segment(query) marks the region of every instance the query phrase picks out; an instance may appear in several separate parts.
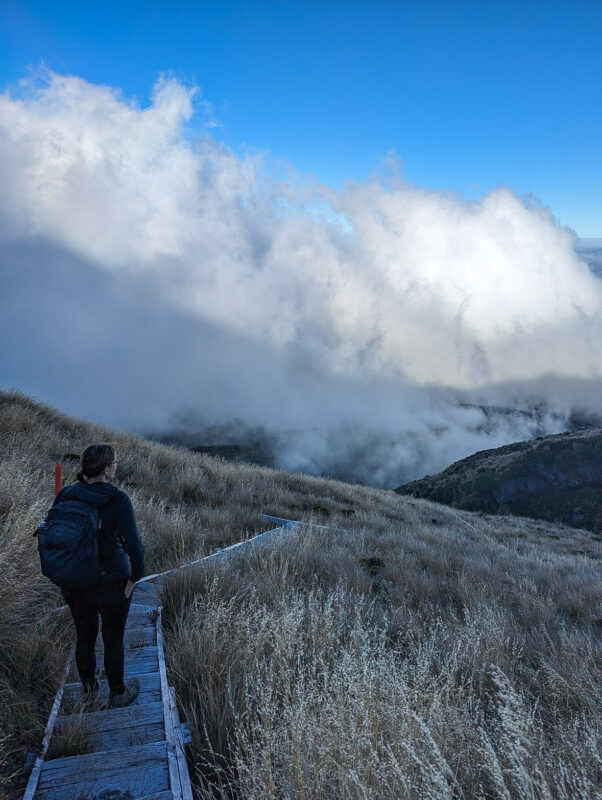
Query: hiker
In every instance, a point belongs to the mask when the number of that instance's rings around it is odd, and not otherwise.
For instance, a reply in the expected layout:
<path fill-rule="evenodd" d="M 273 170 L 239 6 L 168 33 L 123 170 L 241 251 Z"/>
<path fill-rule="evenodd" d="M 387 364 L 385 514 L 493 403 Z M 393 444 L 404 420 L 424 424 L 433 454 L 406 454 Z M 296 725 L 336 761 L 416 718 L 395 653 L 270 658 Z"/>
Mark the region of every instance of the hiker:
<path fill-rule="evenodd" d="M 61 588 L 63 596 L 70 609 L 76 629 L 76 662 L 86 700 L 95 701 L 100 687 L 95 675 L 96 668 L 95 645 L 98 632 L 98 616 L 100 612 L 104 648 L 104 667 L 109 686 L 108 708 L 128 706 L 139 694 L 139 683 L 135 677 L 124 682 L 124 632 L 135 584 L 144 575 L 144 549 L 138 533 L 134 511 L 129 496 L 112 484 L 118 464 L 114 448 L 108 444 L 95 444 L 85 449 L 81 457 L 81 469 L 77 474 L 78 482 L 63 488 L 56 496 L 53 505 L 66 500 L 80 500 L 97 507 L 100 524 L 98 531 L 98 552 L 100 564 L 100 579 L 92 585 L 81 588 Z"/>

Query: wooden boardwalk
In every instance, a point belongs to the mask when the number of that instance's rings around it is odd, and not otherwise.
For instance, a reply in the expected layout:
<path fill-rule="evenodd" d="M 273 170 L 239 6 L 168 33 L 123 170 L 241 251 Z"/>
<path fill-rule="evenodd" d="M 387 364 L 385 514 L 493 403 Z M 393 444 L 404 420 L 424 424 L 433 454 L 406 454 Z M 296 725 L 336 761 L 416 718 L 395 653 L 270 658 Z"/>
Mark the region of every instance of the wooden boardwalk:
<path fill-rule="evenodd" d="M 158 579 L 136 587 L 125 632 L 125 677 L 136 677 L 140 684 L 140 693 L 134 702 L 126 708 L 105 710 L 108 693 L 107 680 L 100 680 L 101 689 L 93 711 L 81 705 L 81 689 L 73 657 L 69 659 L 47 726 L 42 755 L 36 760 L 23 800 L 151 800 L 193 800 L 184 749 L 188 734 L 186 727 L 180 724 L 173 690 L 167 683 L 158 594 L 162 581 Z M 103 655 L 102 639 L 99 635 L 96 649 L 98 665 L 102 665 Z"/>
<path fill-rule="evenodd" d="M 173 687 L 168 686 L 164 655 L 159 594 L 166 576 L 210 561 L 221 560 L 237 550 L 265 543 L 275 535 L 289 530 L 301 523 L 263 515 L 276 528 L 178 568 L 144 578 L 136 586 L 125 632 L 125 676 L 138 678 L 141 693 L 129 707 L 105 710 L 108 693 L 107 681 L 101 679 L 99 697 L 93 710 L 82 705 L 82 691 L 72 654 L 69 659 L 48 721 L 41 750 L 30 776 L 23 800 L 193 800 L 184 749 L 189 736 L 186 725 L 180 724 Z M 103 660 L 102 640 L 99 635 L 96 648 L 98 666 Z"/>

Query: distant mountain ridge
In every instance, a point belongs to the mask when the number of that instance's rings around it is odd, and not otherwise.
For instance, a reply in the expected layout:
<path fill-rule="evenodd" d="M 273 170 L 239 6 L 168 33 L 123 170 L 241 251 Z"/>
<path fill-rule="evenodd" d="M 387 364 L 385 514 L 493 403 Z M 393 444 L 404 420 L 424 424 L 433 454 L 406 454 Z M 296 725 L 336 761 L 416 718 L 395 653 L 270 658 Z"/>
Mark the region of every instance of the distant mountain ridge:
<path fill-rule="evenodd" d="M 401 485 L 394 491 L 469 510 L 538 518 L 600 532 L 602 528 L 602 427 L 542 437 L 476 453 L 453 464 L 441 473 Z"/>

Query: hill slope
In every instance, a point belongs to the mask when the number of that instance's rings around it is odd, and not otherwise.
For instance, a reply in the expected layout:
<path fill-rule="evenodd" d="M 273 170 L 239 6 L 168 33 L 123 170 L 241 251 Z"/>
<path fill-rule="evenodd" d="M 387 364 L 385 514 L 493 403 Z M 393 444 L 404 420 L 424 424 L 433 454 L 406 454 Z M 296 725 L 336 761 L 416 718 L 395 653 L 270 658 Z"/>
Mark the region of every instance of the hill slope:
<path fill-rule="evenodd" d="M 450 505 L 458 508 L 542 519 L 597 531 L 602 528 L 602 427 L 550 436 L 479 452 L 453 464 L 441 473 L 410 482 L 397 488 L 395 492 Z"/>
<path fill-rule="evenodd" d="M 585 530 L 572 530 L 532 520 L 476 514 L 384 491 L 244 465 L 160 445 L 65 416 L 18 393 L 0 393 L 0 797 L 15 799 L 26 778 L 21 768 L 27 751 L 37 749 L 72 634 L 70 618 L 55 613 L 63 598 L 40 574 L 32 531 L 52 499 L 53 463 L 63 458 L 70 481 L 77 467 L 71 455 L 97 440 L 116 443 L 120 471 L 116 480 L 132 497 L 147 551 L 149 572 L 185 562 L 263 529 L 261 511 L 329 526 L 306 526 L 254 553 L 233 555 L 228 563 L 177 574 L 163 595 L 166 652 L 183 719 L 188 721 L 194 741 L 189 756 L 199 796 L 227 800 L 344 797 L 412 797 L 436 800 L 524 797 L 564 800 L 598 798 L 602 782 L 598 688 L 602 679 L 599 655 L 600 603 L 599 537 Z"/>

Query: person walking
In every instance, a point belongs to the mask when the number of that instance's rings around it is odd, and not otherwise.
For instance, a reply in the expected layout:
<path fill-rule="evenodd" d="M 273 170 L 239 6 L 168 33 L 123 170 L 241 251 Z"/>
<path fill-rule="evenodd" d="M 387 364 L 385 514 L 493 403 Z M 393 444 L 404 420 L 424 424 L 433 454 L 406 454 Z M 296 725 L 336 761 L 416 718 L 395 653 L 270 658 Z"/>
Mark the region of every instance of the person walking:
<path fill-rule="evenodd" d="M 96 702 L 100 685 L 96 678 L 95 645 L 99 628 L 99 614 L 102 621 L 102 634 L 104 646 L 104 667 L 109 687 L 108 708 L 128 706 L 139 694 L 139 684 L 136 678 L 124 679 L 124 632 L 135 584 L 144 574 L 144 548 L 138 532 L 134 510 L 127 494 L 112 484 L 117 468 L 118 462 L 114 448 L 109 444 L 95 444 L 86 448 L 81 456 L 81 468 L 77 475 L 77 482 L 62 489 L 55 498 L 53 506 L 65 500 L 77 500 L 97 506 L 100 521 L 98 533 L 100 579 L 91 586 L 83 588 L 60 588 L 71 613 L 76 631 L 76 663 L 83 688 L 83 698 Z"/>

